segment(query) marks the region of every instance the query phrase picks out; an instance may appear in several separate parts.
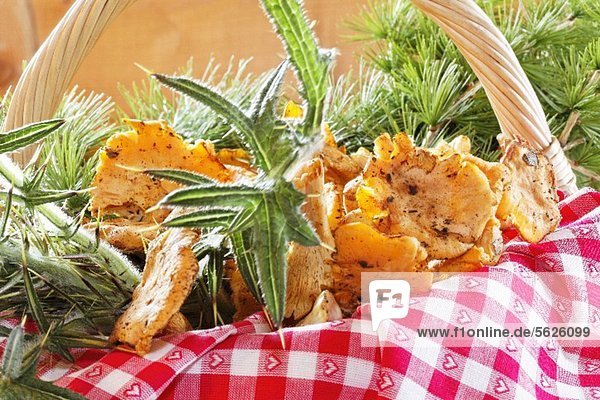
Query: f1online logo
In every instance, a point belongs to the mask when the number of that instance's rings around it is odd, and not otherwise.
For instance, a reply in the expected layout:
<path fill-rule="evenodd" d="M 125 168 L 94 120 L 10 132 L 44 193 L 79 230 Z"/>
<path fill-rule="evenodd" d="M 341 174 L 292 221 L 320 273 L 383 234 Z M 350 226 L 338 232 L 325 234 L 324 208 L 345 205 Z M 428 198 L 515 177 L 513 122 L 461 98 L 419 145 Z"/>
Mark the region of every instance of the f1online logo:
<path fill-rule="evenodd" d="M 400 319 L 406 317 L 409 309 L 410 291 L 410 284 L 404 280 L 374 280 L 369 283 L 369 294 L 372 324 L 372 330 L 376 331 L 383 320 L 390 319 Z"/>

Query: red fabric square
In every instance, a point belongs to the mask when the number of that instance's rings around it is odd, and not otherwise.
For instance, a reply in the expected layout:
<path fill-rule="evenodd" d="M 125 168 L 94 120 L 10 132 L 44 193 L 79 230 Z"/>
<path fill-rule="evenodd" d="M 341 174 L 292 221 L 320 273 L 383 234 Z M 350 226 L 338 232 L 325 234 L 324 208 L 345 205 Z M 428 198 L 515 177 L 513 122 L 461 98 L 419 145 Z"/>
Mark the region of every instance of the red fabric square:
<path fill-rule="evenodd" d="M 503 351 L 499 351 L 496 355 L 495 361 L 493 366 L 494 370 L 505 375 L 514 381 L 518 381 L 519 371 L 519 366 L 518 362 L 509 355 Z"/>
<path fill-rule="evenodd" d="M 458 391 L 459 383 L 456 379 L 449 377 L 451 376 L 446 375 L 438 370 L 434 370 L 428 390 L 431 394 L 439 397 L 442 399 L 455 399 L 456 395 Z"/>
<path fill-rule="evenodd" d="M 170 367 L 162 363 L 157 362 L 151 364 L 137 373 L 136 376 L 139 380 L 143 380 L 151 386 L 156 390 L 160 389 L 166 382 L 172 379 L 174 372 Z"/>

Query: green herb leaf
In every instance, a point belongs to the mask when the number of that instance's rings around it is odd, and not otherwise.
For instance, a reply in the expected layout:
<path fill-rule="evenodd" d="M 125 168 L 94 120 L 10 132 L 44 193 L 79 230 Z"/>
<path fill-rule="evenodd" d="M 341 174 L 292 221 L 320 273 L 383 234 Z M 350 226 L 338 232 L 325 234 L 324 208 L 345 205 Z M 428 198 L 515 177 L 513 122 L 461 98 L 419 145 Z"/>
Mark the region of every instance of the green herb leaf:
<path fill-rule="evenodd" d="M 216 326 L 218 323 L 218 313 L 216 299 L 222 283 L 224 256 L 225 249 L 219 248 L 209 252 L 200 263 L 202 271 L 201 272 L 202 276 L 205 281 L 208 294 L 210 296 L 213 313 L 213 319 Z"/>
<path fill-rule="evenodd" d="M 2 361 L 2 371 L 3 375 L 12 380 L 17 379 L 21 377 L 24 348 L 24 329 L 18 324 L 11 332 L 6 343 Z"/>
<path fill-rule="evenodd" d="M 59 334 L 53 335 L 53 341 L 60 343 L 63 346 L 69 348 L 110 348 L 114 346 L 111 342 L 104 338 L 92 336 L 82 337 L 80 332 L 73 332 L 73 334 L 69 335 L 65 332 L 62 329 Z"/>
<path fill-rule="evenodd" d="M 254 221 L 254 215 L 256 211 L 258 206 L 249 206 L 246 208 L 241 210 L 233 219 L 227 228 L 227 232 L 232 233 L 242 231 L 247 229 L 253 225 Z"/>
<path fill-rule="evenodd" d="M 256 262 L 253 254 L 252 235 L 252 230 L 247 230 L 242 232 L 234 232 L 230 237 L 231 239 L 233 252 L 235 256 L 237 267 L 247 287 L 250 291 L 257 302 L 262 303 L 262 296 L 258 276 L 256 270 Z"/>
<path fill-rule="evenodd" d="M 245 115 L 243 111 L 216 92 L 189 79 L 181 77 L 171 77 L 158 74 L 152 75 L 163 84 L 206 105 L 224 118 L 235 128 L 237 129 L 247 144 L 260 167 L 266 170 L 270 169 L 269 158 L 265 149 L 261 146 L 260 141 L 256 136 L 253 127 L 252 121 Z"/>
<path fill-rule="evenodd" d="M 261 142 L 261 146 L 266 150 L 271 162 L 271 169 L 263 171 L 271 177 L 279 177 L 295 157 L 296 152 L 294 136 L 285 124 L 278 118 L 276 108 L 277 103 L 280 99 L 282 87 L 289 63 L 285 60 L 269 75 L 261 87 L 254 100 L 250 111 L 257 137 Z"/>
<path fill-rule="evenodd" d="M 63 388 L 55 386 L 51 383 L 32 378 L 19 380 L 14 382 L 6 382 L 4 377 L 0 377 L 0 394 L 4 400 L 19 400 L 23 399 L 34 400 L 85 400 L 85 398 L 79 394 L 75 393 Z"/>
<path fill-rule="evenodd" d="M 195 256 L 199 259 L 203 258 L 212 252 L 222 249 L 224 245 L 224 241 L 226 240 L 226 235 L 219 233 L 219 229 L 214 229 L 207 232 L 204 232 L 199 242 L 194 245 L 193 249 Z"/>
<path fill-rule="evenodd" d="M 59 191 L 61 192 L 48 191 L 33 193 L 25 195 L 15 194 L 12 188 L 7 191 L 0 191 L 0 198 L 6 199 L 7 203 L 12 203 L 13 200 L 18 203 L 30 206 L 37 206 L 45 204 L 58 202 L 71 197 L 82 192 L 80 191 Z"/>
<path fill-rule="evenodd" d="M 334 52 L 321 50 L 318 46 L 317 41 L 305 16 L 300 0 L 262 0 L 262 4 L 271 18 L 277 32 L 283 40 L 287 52 L 302 85 L 302 96 L 306 101 L 308 106 L 305 118 L 305 135 L 313 135 L 314 129 L 320 127 L 323 117 L 324 104 L 328 88 L 328 75 Z"/>
<path fill-rule="evenodd" d="M 228 209 L 209 208 L 185 214 L 167 220 L 161 225 L 169 227 L 195 227 L 204 228 L 225 227 L 229 227 L 234 218 L 236 217 L 239 211 Z"/>
<path fill-rule="evenodd" d="M 251 104 L 250 111 L 250 117 L 252 121 L 257 122 L 261 116 L 269 116 L 273 117 L 275 114 L 275 108 L 278 102 L 285 76 L 288 68 L 289 62 L 285 60 L 269 74 L 259 89 Z"/>
<path fill-rule="evenodd" d="M 253 204 L 260 199 L 261 190 L 249 186 L 237 185 L 202 185 L 192 186 L 174 191 L 165 197 L 159 204 L 162 205 L 192 206 L 199 207 L 206 206 L 208 207 L 218 205 L 221 207 L 244 207 Z"/>
<path fill-rule="evenodd" d="M 286 221 L 278 206 L 264 194 L 263 201 L 256 213 L 257 219 L 254 229 L 253 247 L 256 256 L 255 260 L 257 268 L 257 273 L 261 287 L 264 301 L 274 323 L 278 327 L 282 322 L 284 317 L 286 290 L 286 256 L 288 248 L 285 233 Z"/>
<path fill-rule="evenodd" d="M 291 183 L 285 182 L 280 185 L 275 197 L 276 201 L 281 213 L 285 216 L 286 222 L 286 234 L 289 239 L 296 242 L 301 245 L 306 246 L 316 246 L 320 244 L 320 240 L 310 224 L 300 211 L 300 207 L 304 199 L 303 195 L 295 189 Z"/>
<path fill-rule="evenodd" d="M 44 138 L 62 126 L 66 122 L 62 119 L 55 119 L 47 121 L 32 123 L 0 135 L 0 154 L 14 151 L 36 142 Z"/>
<path fill-rule="evenodd" d="M 25 203 L 35 206 L 40 205 L 51 203 L 56 203 L 67 199 L 77 195 L 85 191 L 66 190 L 68 191 L 46 191 L 27 195 L 24 198 Z"/>
<path fill-rule="evenodd" d="M 156 178 L 169 180 L 174 182 L 186 185 L 201 185 L 213 183 L 215 182 L 213 180 L 203 175 L 194 172 L 182 170 L 170 169 L 150 169 L 143 171 L 152 177 Z"/>
<path fill-rule="evenodd" d="M 12 208 L 13 193 L 14 187 L 11 185 L 8 190 L 6 197 L 1 225 L 0 230 L 0 239 L 4 237 L 8 223 L 11 212 L 13 211 Z"/>
<path fill-rule="evenodd" d="M 23 280 L 25 286 L 29 309 L 37 325 L 41 332 L 47 332 L 50 326 L 44 312 L 40 301 L 32 281 L 27 267 L 26 258 L 26 250 L 23 248 L 22 266 Z"/>

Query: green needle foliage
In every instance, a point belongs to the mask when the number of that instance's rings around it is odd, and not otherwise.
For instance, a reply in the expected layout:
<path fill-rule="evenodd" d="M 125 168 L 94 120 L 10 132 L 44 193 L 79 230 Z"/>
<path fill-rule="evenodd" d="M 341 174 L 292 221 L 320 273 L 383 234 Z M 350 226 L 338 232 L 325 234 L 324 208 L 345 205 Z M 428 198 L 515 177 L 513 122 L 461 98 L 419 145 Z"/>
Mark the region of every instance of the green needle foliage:
<path fill-rule="evenodd" d="M 455 46 L 439 28 L 406 0 L 373 0 L 349 25 L 355 32 L 352 38 L 365 42 L 367 65 L 361 68 L 358 78 L 349 76 L 337 83 L 330 119 L 336 137 L 351 150 L 361 146 L 369 147 L 373 139 L 382 132 L 407 131 L 421 144 L 430 145 L 443 138 L 449 139 L 461 133 L 470 137 L 478 154 L 487 159 L 495 159 L 498 155 L 495 137 L 500 130 L 489 103 L 477 79 Z M 597 150 L 600 143 L 600 35 L 600 0 L 581 1 L 577 0 L 522 1 L 488 0 L 481 5 L 506 36 L 539 96 L 554 134 L 558 136 L 578 175 L 580 186 L 589 185 L 600 188 L 600 154 Z"/>
<path fill-rule="evenodd" d="M 9 189 L 0 193 L 0 198 L 3 202 L 3 212 L 0 242 L 0 274 L 1 296 L 0 309 L 5 317 L 21 315 L 26 310 L 38 316 L 45 315 L 48 320 L 55 318 L 61 319 L 71 307 L 88 307 L 86 311 L 110 310 L 106 316 L 114 318 L 116 310 L 115 303 L 127 301 L 137 280 L 137 274 L 114 249 L 103 246 L 92 237 L 85 235 L 76 227 L 76 223 L 56 209 L 51 203 L 59 203 L 80 194 L 80 191 L 66 190 L 60 191 L 44 189 L 41 185 L 42 179 L 38 178 L 45 170 L 38 170 L 29 175 L 24 175 L 18 168 L 8 161 L 5 155 L 0 155 L 0 172 L 3 186 Z M 66 123 L 63 119 L 57 119 L 29 125 L 0 135 L 0 146 L 3 152 L 14 151 L 54 134 Z M 123 263 L 126 270 L 120 270 L 116 260 Z M 38 293 L 36 297 L 31 296 L 34 287 Z M 104 333 L 112 327 L 108 325 L 103 327 Z M 27 272 L 19 278 L 21 270 Z M 91 306 L 97 302 L 99 308 Z"/>
<path fill-rule="evenodd" d="M 161 200 L 159 206 L 186 207 L 186 212 L 164 222 L 165 228 L 200 228 L 203 236 L 193 249 L 201 264 L 200 280 L 182 310 L 198 327 L 224 323 L 229 305 L 223 298 L 223 274 L 226 260 L 233 257 L 249 290 L 262 305 L 275 328 L 282 325 L 285 308 L 287 251 L 291 240 L 305 246 L 322 245 L 299 209 L 305 198 L 290 182 L 299 164 L 317 148 L 323 123 L 329 123 L 338 141 L 351 151 L 372 145 L 373 139 L 385 132 L 407 131 L 419 144 L 430 145 L 460 134 L 469 135 L 479 155 L 492 160 L 499 156 L 495 136 L 500 130 L 487 98 L 472 71 L 449 38 L 406 0 L 375 0 L 351 23 L 356 39 L 366 42 L 366 54 L 355 74 L 346 74 L 333 83 L 330 72 L 335 51 L 320 48 L 299 0 L 261 0 L 262 5 L 284 45 L 288 59 L 267 74 L 255 77 L 246 72 L 247 61 L 232 63 L 222 73 L 212 61 L 200 79 L 194 80 L 191 62 L 176 76 L 155 75 L 130 89 L 121 89 L 129 109 L 118 114 L 140 119 L 166 119 L 188 140 L 211 140 L 217 148 L 242 147 L 250 153 L 257 176 L 226 185 L 194 172 L 174 170 L 145 170 L 153 178 L 170 180 L 184 185 Z M 117 129 L 111 121 L 112 102 L 102 96 L 73 91 L 65 97 L 56 119 L 34 124 L 0 135 L 0 311 L 4 317 L 31 316 L 40 330 L 41 335 L 25 335 L 21 326 L 11 331 L 0 326 L 0 334 L 9 337 L 0 375 L 1 398 L 80 398 L 33 378 L 40 351 L 49 350 L 69 360 L 71 347 L 107 347 L 106 337 L 131 296 L 140 274 L 119 252 L 79 228 L 80 222 L 71 217 L 84 216 L 100 144 Z M 600 0 L 526 1 L 515 7 L 510 1 L 488 0 L 483 5 L 510 42 L 542 102 L 553 132 L 563 145 L 582 184 L 600 187 L 600 96 Z M 306 115 L 301 122 L 283 120 L 277 110 L 287 94 L 282 94 L 283 81 L 291 66 L 296 75 Z M 46 138 L 33 162 L 23 170 L 13 165 L 4 153 L 10 152 Z M 5 117 L 10 95 L 0 100 L 0 124 Z"/>
<path fill-rule="evenodd" d="M 55 159 L 56 154 L 49 150 L 38 167 L 36 161 L 44 150 L 43 145 L 33 161 L 23 170 L 13 164 L 6 154 L 47 138 L 57 143 L 59 135 L 81 129 L 73 121 L 60 118 L 28 125 L 0 135 L 0 206 L 2 213 L 0 224 L 0 308 L 3 318 L 20 318 L 24 315 L 31 315 L 41 333 L 24 346 L 21 328 L 14 329 L 8 342 L 10 350 L 5 355 L 0 376 L 0 392 L 2 398 L 55 398 L 68 399 L 81 398 L 35 378 L 35 366 L 42 349 L 55 353 L 68 360 L 72 360 L 69 347 L 106 347 L 110 345 L 106 337 L 122 309 L 130 300 L 132 291 L 138 281 L 138 272 L 119 252 L 79 229 L 77 222 L 62 212 L 55 204 L 63 204 L 87 191 L 88 183 L 82 182 L 85 190 L 57 190 L 48 188 L 48 173 L 60 163 L 69 161 Z M 12 351 L 17 348 L 29 348 L 28 352 Z M 1 334 L 8 335 L 7 329 L 2 329 Z M 51 161 L 57 164 L 49 168 Z"/>
<path fill-rule="evenodd" d="M 41 147 L 41 152 L 36 167 L 43 171 L 41 186 L 46 189 L 60 191 L 85 189 L 90 187 L 98 160 L 98 150 L 106 139 L 116 131 L 116 125 L 111 122 L 114 103 L 102 95 L 91 93 L 87 95 L 75 88 L 65 96 L 56 115 L 67 120 L 67 123 L 46 140 Z M 89 193 L 85 191 L 62 202 L 62 207 L 70 216 L 75 216 L 84 210 L 89 201 Z"/>

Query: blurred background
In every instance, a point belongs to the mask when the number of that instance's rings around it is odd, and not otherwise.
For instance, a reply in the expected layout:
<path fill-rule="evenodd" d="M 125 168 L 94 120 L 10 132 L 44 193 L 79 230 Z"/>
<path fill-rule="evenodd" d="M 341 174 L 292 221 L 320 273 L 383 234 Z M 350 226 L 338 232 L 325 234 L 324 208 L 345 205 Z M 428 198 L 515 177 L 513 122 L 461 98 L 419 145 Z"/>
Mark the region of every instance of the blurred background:
<path fill-rule="evenodd" d="M 254 72 L 262 72 L 277 64 L 283 51 L 257 1 L 240 0 L 138 0 L 112 24 L 82 65 L 73 82 L 83 88 L 103 92 L 113 97 L 117 103 L 123 103 L 117 88 L 117 82 L 129 86 L 131 82 L 141 80 L 145 74 L 133 63 L 138 63 L 151 70 L 170 73 L 185 65 L 189 58 L 193 56 L 196 73 L 201 73 L 212 56 L 220 64 L 227 64 L 232 56 L 241 59 L 254 57 L 247 70 Z M 0 0 L 0 94 L 16 83 L 21 73 L 24 60 L 28 60 L 72 4 L 74 0 Z M 345 37 L 349 32 L 344 23 L 350 16 L 355 14 L 367 0 L 305 0 L 310 19 L 317 20 L 316 31 L 323 46 L 338 48 L 341 53 L 337 60 L 336 73 L 346 71 L 356 59 L 357 46 Z"/>

